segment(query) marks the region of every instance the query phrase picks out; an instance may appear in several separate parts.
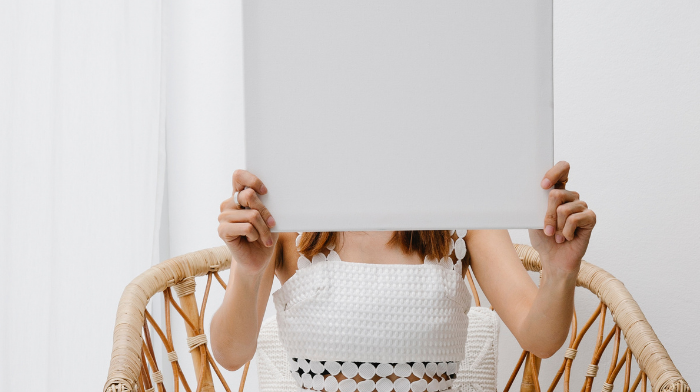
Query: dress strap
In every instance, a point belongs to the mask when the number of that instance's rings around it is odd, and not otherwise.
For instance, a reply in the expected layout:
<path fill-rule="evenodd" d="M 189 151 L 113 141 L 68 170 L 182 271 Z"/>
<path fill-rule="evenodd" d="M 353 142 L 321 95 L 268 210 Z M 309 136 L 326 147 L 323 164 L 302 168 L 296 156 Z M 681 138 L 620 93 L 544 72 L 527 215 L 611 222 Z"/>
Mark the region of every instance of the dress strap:
<path fill-rule="evenodd" d="M 467 233 L 467 229 L 462 229 L 456 230 L 451 231 L 451 234 L 457 233 L 458 239 L 456 240 L 451 240 L 452 245 L 450 246 L 454 249 L 457 260 L 460 261 L 466 256 L 467 250 L 465 239 Z"/>
<path fill-rule="evenodd" d="M 439 260 L 430 259 L 426 256 L 424 262 L 438 264 L 448 269 L 457 271 L 461 277 L 462 269 L 462 261 L 466 254 L 467 250 L 464 238 L 466 235 L 467 231 L 466 229 L 450 230 L 450 246 L 449 255 Z M 453 262 L 450 256 L 454 250 L 456 262 Z M 456 241 L 451 238 L 456 232 L 458 237 Z"/>
<path fill-rule="evenodd" d="M 452 264 L 453 269 L 462 277 L 462 269 L 463 265 L 462 261 L 466 255 L 467 251 L 466 245 L 465 238 L 467 231 L 466 229 L 459 229 L 451 231 L 451 237 L 456 232 L 458 239 L 454 240 L 450 237 L 451 243 L 451 247 L 454 251 L 456 262 Z"/>

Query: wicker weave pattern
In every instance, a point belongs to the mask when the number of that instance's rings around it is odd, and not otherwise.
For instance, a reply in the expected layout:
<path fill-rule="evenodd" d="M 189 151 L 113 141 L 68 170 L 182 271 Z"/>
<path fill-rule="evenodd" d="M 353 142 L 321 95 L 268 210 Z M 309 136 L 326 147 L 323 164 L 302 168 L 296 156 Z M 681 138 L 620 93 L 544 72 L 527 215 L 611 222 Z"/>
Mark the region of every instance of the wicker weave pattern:
<path fill-rule="evenodd" d="M 597 369 L 597 363 L 614 333 L 616 337 L 612 365 L 605 382 L 612 384 L 623 365 L 627 362 L 626 377 L 626 387 L 629 386 L 629 367 L 632 355 L 636 358 L 641 370 L 630 391 L 634 391 L 640 380 L 645 380 L 641 387 L 644 392 L 647 376 L 651 382 L 654 392 L 667 391 L 689 392 L 690 388 L 673 364 L 668 354 L 624 284 L 609 273 L 594 265 L 582 260 L 576 286 L 587 288 L 601 299 L 601 304 L 577 337 L 575 318 L 572 327 L 574 331 L 571 344 L 573 349 L 577 347 L 583 335 L 599 315 L 601 319 L 596 354 L 591 365 Z M 535 272 L 542 271 L 538 253 L 530 246 L 519 244 L 513 244 L 526 270 Z M 606 339 L 602 340 L 606 307 L 610 309 L 615 325 Z M 565 390 L 568 391 L 568 376 L 573 358 L 565 358 L 563 366 L 548 391 L 551 392 L 561 376 L 562 371 L 566 372 Z M 629 347 L 618 363 L 617 359 L 621 331 Z M 595 373 L 590 366 L 583 392 L 589 392 Z M 533 361 L 531 373 L 536 373 L 535 369 L 539 361 Z M 520 363 L 528 354 L 523 353 Z"/>
<path fill-rule="evenodd" d="M 141 330 L 144 326 L 146 305 L 152 296 L 169 288 L 189 277 L 203 276 L 212 271 L 217 271 L 230 268 L 231 258 L 230 252 L 226 246 L 221 246 L 190 253 L 170 259 L 152 267 L 137 277 L 125 288 L 118 306 L 114 332 L 112 353 L 107 381 L 105 385 L 104 391 L 119 392 L 135 391 L 142 363 L 141 359 L 142 341 Z"/>

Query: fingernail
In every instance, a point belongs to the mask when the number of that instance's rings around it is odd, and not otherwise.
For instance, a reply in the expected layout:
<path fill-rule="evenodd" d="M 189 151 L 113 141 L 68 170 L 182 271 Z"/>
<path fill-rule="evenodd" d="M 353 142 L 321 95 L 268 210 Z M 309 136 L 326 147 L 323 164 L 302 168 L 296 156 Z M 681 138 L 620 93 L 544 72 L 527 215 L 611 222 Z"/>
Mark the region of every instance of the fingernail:
<path fill-rule="evenodd" d="M 560 243 L 564 242 L 564 238 L 565 239 L 562 235 L 558 234 L 556 234 L 555 239 L 557 243 Z"/>
<path fill-rule="evenodd" d="M 265 185 L 263 184 L 262 184 L 260 189 L 261 189 L 262 194 L 266 193 L 267 191 L 267 189 Z"/>
<path fill-rule="evenodd" d="M 554 234 L 555 229 L 554 228 L 552 225 L 547 225 L 544 230 L 546 235 L 548 236 L 552 236 L 550 235 Z"/>
<path fill-rule="evenodd" d="M 273 227 L 275 224 L 276 223 L 273 217 L 271 216 L 267 219 L 267 223 L 268 227 Z"/>
<path fill-rule="evenodd" d="M 270 245 L 271 247 L 273 243 L 272 239 L 268 239 L 266 242 L 266 246 L 270 247 Z"/>
<path fill-rule="evenodd" d="M 546 189 L 550 188 L 552 184 L 550 180 L 548 178 L 544 178 L 541 183 L 541 186 Z"/>

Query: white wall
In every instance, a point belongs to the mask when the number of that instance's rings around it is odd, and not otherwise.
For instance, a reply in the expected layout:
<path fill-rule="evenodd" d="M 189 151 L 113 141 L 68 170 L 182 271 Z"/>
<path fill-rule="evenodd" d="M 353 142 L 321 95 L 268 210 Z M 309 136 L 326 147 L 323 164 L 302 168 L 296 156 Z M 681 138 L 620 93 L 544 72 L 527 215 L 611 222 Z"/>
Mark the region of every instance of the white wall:
<path fill-rule="evenodd" d="M 700 383 L 696 354 L 700 346 L 694 334 L 700 322 L 700 289 L 697 284 L 700 267 L 700 235 L 696 229 L 700 211 L 700 99 L 700 3 L 695 1 L 654 2 L 630 1 L 611 2 L 597 1 L 555 3 L 554 21 L 555 161 L 566 160 L 573 165 L 568 188 L 579 192 L 599 218 L 585 259 L 604 268 L 623 281 L 636 300 L 690 386 Z M 204 3 L 177 0 L 166 3 L 168 82 L 168 168 L 170 256 L 223 244 L 217 235 L 219 203 L 231 195 L 231 173 L 243 165 L 240 2 L 213 1 Z M 521 350 L 503 325 L 500 350 L 499 385 L 502 389 Z M 578 288 L 576 305 L 581 326 L 596 306 L 596 297 Z M 592 352 L 583 348 L 574 367 L 580 376 Z M 562 351 L 543 366 L 543 374 L 552 374 L 562 358 Z M 212 295 L 205 325 L 222 299 L 220 289 Z M 527 230 L 511 230 L 514 242 L 528 243 Z M 246 390 L 255 392 L 257 383 L 254 366 L 250 369 Z M 241 371 L 228 375 L 229 382 L 236 388 Z M 572 377 L 572 388 L 580 388 L 581 377 Z M 601 362 L 601 375 L 610 359 L 605 355 Z"/>
<path fill-rule="evenodd" d="M 567 188 L 576 190 L 596 213 L 597 223 L 585 259 L 605 269 L 621 280 L 632 294 L 678 368 L 691 386 L 700 384 L 700 367 L 694 355 L 700 347 L 697 339 L 692 339 L 700 321 L 700 289 L 697 283 L 700 270 L 700 236 L 697 227 L 700 211 L 700 28 L 700 3 L 689 1 L 666 2 L 636 1 L 608 2 L 554 2 L 555 161 L 566 160 L 573 166 Z M 586 321 L 597 305 L 597 298 L 579 287 L 576 302 L 580 325 Z M 502 336 L 502 353 L 509 352 L 510 364 L 500 363 L 499 385 L 504 385 L 516 359 L 512 359 L 517 347 L 512 338 Z M 527 243 L 527 231 L 512 230 L 513 241 Z M 578 360 L 578 375 L 585 374 L 585 363 Z M 590 359 L 593 353 L 590 349 L 576 357 Z M 575 389 L 582 384 L 579 377 L 571 379 Z M 610 358 L 605 355 L 600 364 L 609 364 Z M 554 358 L 563 358 L 563 349 Z"/>

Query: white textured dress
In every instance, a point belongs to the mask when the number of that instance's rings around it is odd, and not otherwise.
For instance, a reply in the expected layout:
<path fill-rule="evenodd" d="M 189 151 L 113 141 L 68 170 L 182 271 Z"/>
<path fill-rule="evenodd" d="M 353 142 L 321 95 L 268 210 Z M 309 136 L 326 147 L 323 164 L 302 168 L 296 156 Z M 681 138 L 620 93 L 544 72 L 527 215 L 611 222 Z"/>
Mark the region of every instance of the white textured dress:
<path fill-rule="evenodd" d="M 301 254 L 298 260 L 298 270 L 273 295 L 280 338 L 289 356 L 289 370 L 301 391 L 348 392 L 397 392 L 450 391 L 461 361 L 465 359 L 465 350 L 471 294 L 462 276 L 462 259 L 466 256 L 465 230 L 456 230 L 459 238 L 452 243 L 456 262 L 449 257 L 439 260 L 425 259 L 423 264 L 376 264 L 342 261 L 332 248 L 327 255 L 320 253 L 309 260 Z"/>

